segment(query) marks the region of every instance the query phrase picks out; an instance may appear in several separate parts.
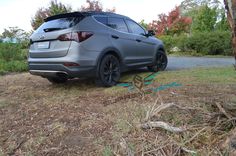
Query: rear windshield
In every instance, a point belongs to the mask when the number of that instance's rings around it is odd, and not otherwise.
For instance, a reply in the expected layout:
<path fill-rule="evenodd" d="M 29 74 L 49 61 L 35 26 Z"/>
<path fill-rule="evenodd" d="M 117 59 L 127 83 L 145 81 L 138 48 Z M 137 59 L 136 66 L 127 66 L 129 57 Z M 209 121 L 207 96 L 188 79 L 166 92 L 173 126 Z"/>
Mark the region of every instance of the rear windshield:
<path fill-rule="evenodd" d="M 41 32 L 39 33 L 46 32 L 55 31 L 65 29 L 71 28 L 72 27 L 79 23 L 83 18 L 73 17 L 70 17 L 66 18 L 62 18 L 48 21 L 42 24 L 36 31 L 37 32 Z"/>

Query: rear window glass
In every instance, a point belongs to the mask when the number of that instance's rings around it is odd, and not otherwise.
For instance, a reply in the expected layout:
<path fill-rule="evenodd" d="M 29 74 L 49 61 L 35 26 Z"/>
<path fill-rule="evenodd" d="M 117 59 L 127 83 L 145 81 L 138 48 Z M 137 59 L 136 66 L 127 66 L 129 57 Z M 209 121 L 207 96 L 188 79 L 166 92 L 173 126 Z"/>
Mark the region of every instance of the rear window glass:
<path fill-rule="evenodd" d="M 68 17 L 70 18 L 62 18 L 49 21 L 42 24 L 36 31 L 37 32 L 43 32 L 54 31 L 58 30 L 67 29 L 72 27 L 79 23 L 82 19 L 83 18 Z"/>

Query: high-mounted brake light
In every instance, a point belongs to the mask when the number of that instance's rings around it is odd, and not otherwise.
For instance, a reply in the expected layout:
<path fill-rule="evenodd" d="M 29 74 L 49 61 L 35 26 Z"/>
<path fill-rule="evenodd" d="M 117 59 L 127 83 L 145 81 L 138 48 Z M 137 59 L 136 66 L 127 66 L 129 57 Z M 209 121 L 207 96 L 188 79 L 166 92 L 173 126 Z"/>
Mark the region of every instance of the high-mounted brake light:
<path fill-rule="evenodd" d="M 58 40 L 63 41 L 75 41 L 79 43 L 80 42 L 82 42 L 86 40 L 92 36 L 93 36 L 93 33 L 91 32 L 81 31 L 83 32 L 74 32 L 61 35 L 58 37 Z"/>

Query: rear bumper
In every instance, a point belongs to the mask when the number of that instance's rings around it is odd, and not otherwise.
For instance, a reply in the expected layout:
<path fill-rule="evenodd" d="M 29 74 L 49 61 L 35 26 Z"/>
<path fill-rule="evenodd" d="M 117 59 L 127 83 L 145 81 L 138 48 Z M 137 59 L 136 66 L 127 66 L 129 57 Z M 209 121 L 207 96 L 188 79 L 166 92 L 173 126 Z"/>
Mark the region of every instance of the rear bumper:
<path fill-rule="evenodd" d="M 64 66 L 63 63 L 35 63 L 29 62 L 29 72 L 33 75 L 35 75 L 45 77 L 53 77 L 63 75 L 69 77 L 67 78 L 85 77 L 95 77 L 96 75 L 96 68 L 92 66 L 88 66 L 84 67 L 83 66 L 69 67 Z"/>

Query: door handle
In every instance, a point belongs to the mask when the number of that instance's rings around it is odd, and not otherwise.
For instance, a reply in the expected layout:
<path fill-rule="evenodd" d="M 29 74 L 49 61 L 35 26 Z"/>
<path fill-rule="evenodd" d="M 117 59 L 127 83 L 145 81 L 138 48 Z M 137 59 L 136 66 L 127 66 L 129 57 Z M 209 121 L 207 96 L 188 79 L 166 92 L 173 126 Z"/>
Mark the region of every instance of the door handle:
<path fill-rule="evenodd" d="M 119 37 L 115 35 L 110 36 L 115 39 L 119 39 Z"/>
<path fill-rule="evenodd" d="M 141 42 L 141 40 L 140 39 L 136 39 L 137 42 Z"/>

